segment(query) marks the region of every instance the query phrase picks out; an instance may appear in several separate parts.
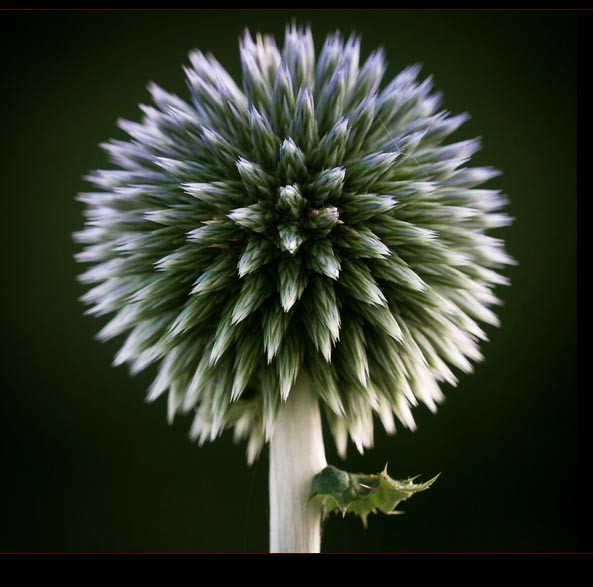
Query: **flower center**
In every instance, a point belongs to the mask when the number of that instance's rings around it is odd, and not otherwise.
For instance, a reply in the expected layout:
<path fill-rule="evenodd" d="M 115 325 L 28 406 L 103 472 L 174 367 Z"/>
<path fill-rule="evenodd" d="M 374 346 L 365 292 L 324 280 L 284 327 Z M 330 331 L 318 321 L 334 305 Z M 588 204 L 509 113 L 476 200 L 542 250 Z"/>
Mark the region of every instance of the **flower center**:
<path fill-rule="evenodd" d="M 335 225 L 340 223 L 338 207 L 330 205 L 317 207 L 311 204 L 307 199 L 303 197 L 297 184 L 280 187 L 278 199 L 276 203 L 276 210 L 278 217 L 278 233 L 280 249 L 294 255 L 306 240 L 316 238 L 322 238 L 328 235 Z"/>

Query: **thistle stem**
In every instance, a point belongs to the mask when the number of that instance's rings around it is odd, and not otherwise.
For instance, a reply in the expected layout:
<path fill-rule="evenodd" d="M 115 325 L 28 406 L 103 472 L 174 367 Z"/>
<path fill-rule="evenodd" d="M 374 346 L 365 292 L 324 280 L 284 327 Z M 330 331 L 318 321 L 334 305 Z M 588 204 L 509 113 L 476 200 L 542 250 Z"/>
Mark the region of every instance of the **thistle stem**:
<path fill-rule="evenodd" d="M 310 502 L 308 497 L 313 477 L 326 466 L 321 420 L 318 401 L 312 390 L 309 378 L 302 370 L 286 402 L 281 407 L 270 446 L 270 470 L 269 481 L 270 503 L 270 552 L 286 552 L 315 553 L 320 551 L 320 533 L 321 509 L 318 503 Z"/>

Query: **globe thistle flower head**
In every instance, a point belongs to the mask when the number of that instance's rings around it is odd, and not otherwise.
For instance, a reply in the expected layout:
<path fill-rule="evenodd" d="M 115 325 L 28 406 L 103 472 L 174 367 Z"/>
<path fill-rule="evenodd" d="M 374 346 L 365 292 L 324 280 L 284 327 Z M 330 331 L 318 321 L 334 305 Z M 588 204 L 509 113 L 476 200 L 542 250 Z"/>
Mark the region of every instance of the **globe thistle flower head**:
<path fill-rule="evenodd" d="M 509 224 L 501 192 L 477 187 L 498 174 L 494 169 L 468 165 L 480 145 L 477 139 L 448 143 L 447 139 L 468 117 L 445 112 L 429 78 L 419 81 L 419 66 L 408 67 L 387 84 L 382 84 L 386 66 L 381 49 L 360 62 L 360 38 L 328 35 L 316 59 L 311 30 L 288 26 L 282 50 L 271 37 L 245 33 L 240 44 L 242 74 L 240 87 L 213 57 L 194 50 L 185 71 L 190 97 L 188 102 L 150 83 L 152 106 L 142 105 L 142 122 L 119 121 L 130 138 L 103 144 L 117 168 L 93 172 L 88 179 L 98 190 L 78 196 L 86 205 L 86 226 L 74 237 L 86 247 L 76 258 L 92 265 L 79 279 L 92 286 L 83 297 L 91 315 L 113 315 L 98 335 L 101 341 L 123 334 L 127 336 L 113 363 L 129 365 L 133 374 L 158 363 L 148 399 L 168 394 L 168 414 L 194 412 L 191 435 L 204 443 L 231 426 L 237 439 L 248 437 L 248 458 L 252 461 L 273 432 L 277 412 L 300 373 L 309 380 L 324 409 L 341 454 L 350 436 L 360 451 L 372 444 L 374 415 L 393 433 L 396 419 L 413 430 L 412 407 L 421 402 L 434 411 L 443 397 L 439 384 L 458 382 L 452 367 L 468 373 L 482 357 L 478 344 L 487 337 L 479 323 L 496 324 L 494 286 L 508 282 L 498 271 L 512 262 L 501 242 L 486 231 Z"/>

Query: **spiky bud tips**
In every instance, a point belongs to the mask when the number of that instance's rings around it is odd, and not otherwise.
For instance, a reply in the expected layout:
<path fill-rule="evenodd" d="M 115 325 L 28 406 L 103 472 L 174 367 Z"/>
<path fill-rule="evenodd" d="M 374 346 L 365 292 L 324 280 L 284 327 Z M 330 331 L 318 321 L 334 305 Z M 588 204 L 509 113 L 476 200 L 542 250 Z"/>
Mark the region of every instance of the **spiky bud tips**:
<path fill-rule="evenodd" d="M 159 371 L 148 396 L 152 400 L 169 391 L 169 416 L 180 410 L 196 412 L 191 434 L 203 442 L 234 426 L 236 438 L 249 437 L 248 452 L 251 461 L 270 437 L 281 402 L 287 398 L 301 368 L 309 372 L 341 452 L 345 451 L 348 433 L 360 450 L 372 443 L 374 412 L 390 433 L 394 431 L 394 415 L 408 428 L 415 425 L 409 408 L 421 401 L 433 410 L 442 397 L 438 382 L 457 382 L 450 365 L 467 372 L 481 356 L 477 344 L 486 336 L 477 322 L 496 324 L 494 286 L 507 281 L 496 271 L 513 261 L 503 251 L 503 242 L 485 233 L 510 222 L 502 210 L 507 200 L 498 191 L 476 187 L 497 174 L 493 169 L 465 166 L 480 144 L 475 140 L 442 144 L 467 119 L 439 109 L 440 96 L 431 92 L 431 80 L 416 81 L 419 69 L 410 66 L 380 90 L 385 67 L 382 52 L 375 52 L 359 67 L 359 38 L 329 35 L 316 62 L 311 32 L 291 26 L 281 52 L 271 37 L 246 33 L 241 42 L 242 89 L 213 57 L 192 51 L 186 73 L 191 99 L 189 103 L 152 84 L 148 87 L 155 106 L 144 106 L 142 123 L 119 122 L 131 139 L 104 144 L 117 169 L 95 172 L 88 178 L 98 190 L 78 197 L 86 206 L 87 225 L 75 238 L 86 247 L 77 258 L 92 265 L 80 280 L 93 286 L 83 298 L 93 315 L 114 314 L 99 336 L 103 340 L 129 333 L 114 362 L 130 364 L 133 373 L 159 361 Z"/>

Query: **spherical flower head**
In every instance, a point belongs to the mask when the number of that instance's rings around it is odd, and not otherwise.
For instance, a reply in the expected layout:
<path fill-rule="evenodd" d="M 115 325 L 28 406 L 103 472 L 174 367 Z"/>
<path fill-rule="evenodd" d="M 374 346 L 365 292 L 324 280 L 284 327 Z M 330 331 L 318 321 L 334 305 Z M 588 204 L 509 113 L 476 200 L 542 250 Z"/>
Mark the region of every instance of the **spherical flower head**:
<path fill-rule="evenodd" d="M 248 437 L 248 459 L 253 460 L 272 433 L 279 408 L 287 398 L 299 373 L 308 378 L 324 409 L 340 452 L 345 453 L 348 435 L 361 451 L 372 444 L 374 414 L 393 433 L 396 418 L 406 427 L 415 428 L 410 408 L 421 402 L 433 411 L 443 398 L 439 383 L 457 384 L 452 367 L 468 373 L 480 358 L 479 342 L 487 338 L 479 323 L 496 324 L 494 286 L 508 281 L 496 271 L 513 261 L 504 252 L 502 241 L 485 233 L 509 223 L 500 191 L 476 187 L 497 174 L 492 168 L 467 166 L 480 141 L 444 142 L 468 117 L 441 110 L 441 96 L 432 92 L 432 80 L 417 81 L 419 66 L 408 67 L 387 84 L 381 84 L 386 67 L 381 49 L 359 63 L 359 37 L 328 36 L 316 60 L 311 31 L 288 26 L 282 51 L 269 36 L 245 34 L 240 44 L 242 79 L 240 88 L 214 57 L 195 50 L 185 71 L 190 94 L 189 103 L 151 83 L 152 106 L 141 105 L 143 122 L 119 121 L 131 139 L 103 144 L 118 169 L 100 170 L 87 177 L 99 190 L 78 196 L 86 205 L 86 226 L 75 238 L 86 247 L 76 258 L 92 265 L 80 278 L 92 286 L 83 297 L 91 315 L 114 315 L 97 336 L 103 341 L 127 332 L 114 364 L 128 363 L 134 374 L 157 362 L 160 367 L 148 394 L 150 401 L 167 392 L 169 419 L 177 412 L 195 412 L 191 435 L 202 442 L 215 439 L 226 427 L 234 427 L 236 438 Z"/>

